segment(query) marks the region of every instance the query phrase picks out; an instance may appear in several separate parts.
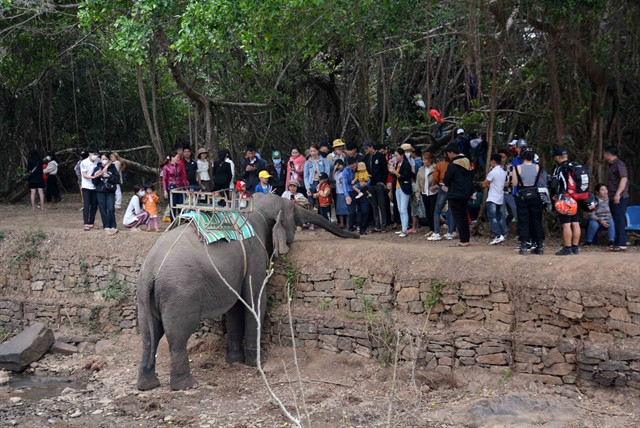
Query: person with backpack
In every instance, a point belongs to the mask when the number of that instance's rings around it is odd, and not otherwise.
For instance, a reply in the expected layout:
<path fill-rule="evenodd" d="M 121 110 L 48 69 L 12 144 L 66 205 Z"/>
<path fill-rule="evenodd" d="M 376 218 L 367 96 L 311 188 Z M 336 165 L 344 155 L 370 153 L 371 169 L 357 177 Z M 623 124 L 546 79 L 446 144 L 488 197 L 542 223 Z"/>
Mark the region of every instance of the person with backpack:
<path fill-rule="evenodd" d="M 576 180 L 575 167 L 579 165 L 574 162 L 569 161 L 567 151 L 565 147 L 560 146 L 554 149 L 554 160 L 558 165 L 554 171 L 552 179 L 554 184 L 555 194 L 554 199 L 556 200 L 562 195 L 574 198 L 576 186 L 575 182 Z M 581 233 L 580 222 L 580 218 L 577 212 L 572 215 L 558 213 L 559 222 L 562 226 L 563 238 L 564 247 L 554 254 L 558 256 L 575 255 L 579 254 L 579 244 Z M 580 183 L 580 189 L 583 183 Z"/>

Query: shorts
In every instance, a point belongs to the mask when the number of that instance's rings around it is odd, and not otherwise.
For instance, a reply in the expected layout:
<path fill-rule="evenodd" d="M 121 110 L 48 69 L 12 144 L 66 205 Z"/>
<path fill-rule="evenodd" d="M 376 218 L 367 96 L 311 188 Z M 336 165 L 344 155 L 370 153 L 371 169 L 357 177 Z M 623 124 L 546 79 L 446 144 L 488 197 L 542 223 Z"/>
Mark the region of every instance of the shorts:
<path fill-rule="evenodd" d="M 560 224 L 579 223 L 580 221 L 580 217 L 578 214 L 572 215 L 566 215 L 558 214 L 558 219 Z"/>

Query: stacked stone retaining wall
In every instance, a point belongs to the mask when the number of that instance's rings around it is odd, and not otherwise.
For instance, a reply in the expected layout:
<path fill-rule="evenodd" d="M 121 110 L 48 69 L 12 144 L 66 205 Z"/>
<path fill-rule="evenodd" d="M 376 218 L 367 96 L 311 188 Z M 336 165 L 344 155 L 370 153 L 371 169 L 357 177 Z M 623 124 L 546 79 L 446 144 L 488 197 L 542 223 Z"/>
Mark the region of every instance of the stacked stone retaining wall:
<path fill-rule="evenodd" d="M 424 267 L 376 263 L 352 265 L 336 261 L 334 266 L 293 256 L 286 265 L 279 261 L 268 288 L 269 307 L 263 341 L 290 346 L 295 341 L 296 346 L 336 353 L 348 353 L 390 362 L 411 362 L 444 373 L 450 373 L 457 367 L 483 367 L 504 376 L 514 373 L 550 384 L 581 384 L 626 386 L 640 389 L 640 293 L 632 288 L 585 287 L 581 285 L 560 286 L 544 281 L 537 283 L 516 278 L 502 281 L 480 276 L 461 280 Z M 124 259 L 117 256 L 106 258 L 94 256 L 61 255 L 38 258 L 18 264 L 5 263 L 0 268 L 0 328 L 6 332 L 21 329 L 37 320 L 57 329 L 64 327 L 83 328 L 93 333 L 136 332 L 135 284 L 142 258 Z M 292 289 L 287 291 L 287 277 L 296 277 Z M 218 334 L 223 330 L 218 322 L 210 330 Z M 289 307 L 293 317 L 293 330 L 289 320 Z"/>

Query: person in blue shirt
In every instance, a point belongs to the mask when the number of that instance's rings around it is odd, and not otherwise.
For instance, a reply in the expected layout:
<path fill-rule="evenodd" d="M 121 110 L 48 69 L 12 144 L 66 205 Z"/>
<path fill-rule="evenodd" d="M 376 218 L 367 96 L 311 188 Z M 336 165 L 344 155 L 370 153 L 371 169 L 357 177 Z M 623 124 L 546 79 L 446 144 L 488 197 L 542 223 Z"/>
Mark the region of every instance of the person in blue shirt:
<path fill-rule="evenodd" d="M 273 187 L 269 184 L 269 180 L 272 176 L 265 170 L 261 170 L 258 175 L 259 179 L 259 183 L 254 187 L 254 193 L 263 193 L 267 194 L 272 192 Z"/>

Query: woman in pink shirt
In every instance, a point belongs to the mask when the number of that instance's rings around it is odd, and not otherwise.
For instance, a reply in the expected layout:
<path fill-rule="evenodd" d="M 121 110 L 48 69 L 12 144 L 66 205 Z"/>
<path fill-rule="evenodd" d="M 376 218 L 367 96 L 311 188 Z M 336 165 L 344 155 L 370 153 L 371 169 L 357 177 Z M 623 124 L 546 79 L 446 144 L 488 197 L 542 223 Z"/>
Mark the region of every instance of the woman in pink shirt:
<path fill-rule="evenodd" d="M 184 167 L 180 161 L 180 156 L 176 150 L 170 153 L 169 159 L 162 167 L 162 179 L 164 198 L 167 200 L 172 189 L 186 187 L 188 184 Z M 183 200 L 183 194 L 173 194 L 173 205 L 182 204 Z M 171 209 L 171 219 L 174 220 L 177 211 Z"/>
<path fill-rule="evenodd" d="M 293 148 L 291 151 L 291 156 L 287 165 L 287 173 L 286 184 L 288 189 L 289 181 L 293 179 L 297 181 L 304 187 L 304 167 L 306 160 L 304 156 L 300 152 L 298 148 Z M 306 189 L 300 187 L 298 190 L 299 193 L 306 194 Z"/>

